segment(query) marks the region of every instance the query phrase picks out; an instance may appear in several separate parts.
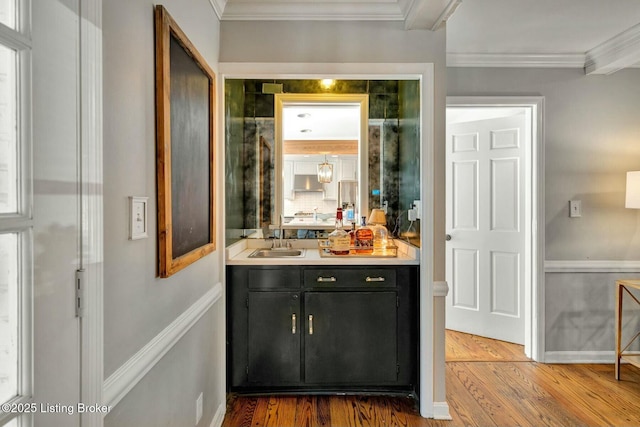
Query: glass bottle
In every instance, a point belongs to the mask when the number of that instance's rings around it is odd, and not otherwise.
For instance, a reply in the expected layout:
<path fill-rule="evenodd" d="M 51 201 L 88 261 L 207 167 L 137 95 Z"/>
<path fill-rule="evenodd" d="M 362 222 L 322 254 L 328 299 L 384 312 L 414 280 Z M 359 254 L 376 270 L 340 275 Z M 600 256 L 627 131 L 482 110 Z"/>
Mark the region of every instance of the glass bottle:
<path fill-rule="evenodd" d="M 336 214 L 335 228 L 329 235 L 329 240 L 330 252 L 335 255 L 348 255 L 350 246 L 350 238 L 347 232 L 342 229 L 343 226 L 342 209 L 338 207 Z"/>
<path fill-rule="evenodd" d="M 362 223 L 361 227 L 356 230 L 355 235 L 355 252 L 359 254 L 369 254 L 373 252 L 373 233 L 371 229 L 366 225 L 366 218 L 364 215 L 362 218 Z"/>
<path fill-rule="evenodd" d="M 350 241 L 350 247 L 353 248 L 355 247 L 356 229 L 356 222 L 354 221 L 352 221 L 351 226 L 352 224 L 352 228 L 349 233 Z"/>

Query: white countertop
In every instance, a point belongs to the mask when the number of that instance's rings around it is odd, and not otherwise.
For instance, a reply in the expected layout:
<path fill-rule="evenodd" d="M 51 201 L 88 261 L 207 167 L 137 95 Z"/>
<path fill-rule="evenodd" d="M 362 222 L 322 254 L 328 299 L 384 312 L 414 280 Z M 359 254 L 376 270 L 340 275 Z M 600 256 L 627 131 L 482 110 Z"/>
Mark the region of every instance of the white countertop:
<path fill-rule="evenodd" d="M 419 265 L 419 249 L 400 240 L 393 240 L 398 248 L 398 257 L 392 257 L 339 256 L 331 257 L 321 257 L 316 239 L 286 239 L 294 249 L 305 249 L 305 254 L 301 257 L 263 258 L 248 258 L 255 249 L 271 247 L 271 240 L 259 239 L 244 239 L 226 248 L 226 265 L 233 265 Z"/>

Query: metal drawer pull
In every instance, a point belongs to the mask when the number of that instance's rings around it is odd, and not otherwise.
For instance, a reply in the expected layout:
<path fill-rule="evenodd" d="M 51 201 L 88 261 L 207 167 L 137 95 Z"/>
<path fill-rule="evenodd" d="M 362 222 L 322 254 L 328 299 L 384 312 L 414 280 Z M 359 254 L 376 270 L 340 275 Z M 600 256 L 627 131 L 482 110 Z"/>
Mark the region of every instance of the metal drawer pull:
<path fill-rule="evenodd" d="M 365 280 L 367 282 L 384 282 L 385 280 L 385 278 L 383 277 L 371 277 L 367 276 Z"/>
<path fill-rule="evenodd" d="M 332 276 L 330 277 L 324 277 L 321 276 L 317 277 L 317 282 L 336 282 L 336 278 Z"/>
<path fill-rule="evenodd" d="M 292 325 L 291 331 L 292 329 L 292 334 L 296 335 L 296 315 L 297 314 L 293 313 L 291 319 L 292 323 L 291 327 Z"/>
<path fill-rule="evenodd" d="M 308 317 L 309 321 L 309 335 L 313 335 L 313 315 L 309 315 Z"/>

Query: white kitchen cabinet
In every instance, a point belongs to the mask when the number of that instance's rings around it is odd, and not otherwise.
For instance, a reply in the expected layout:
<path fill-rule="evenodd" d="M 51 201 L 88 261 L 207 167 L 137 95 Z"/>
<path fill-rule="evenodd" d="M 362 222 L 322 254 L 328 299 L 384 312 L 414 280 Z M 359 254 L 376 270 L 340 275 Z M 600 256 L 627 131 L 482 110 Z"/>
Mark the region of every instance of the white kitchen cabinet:
<path fill-rule="evenodd" d="M 294 175 L 317 175 L 317 167 L 320 162 L 310 161 L 300 161 L 296 160 L 294 163 Z"/>
<path fill-rule="evenodd" d="M 357 180 L 357 160 L 355 157 L 351 158 L 340 158 L 340 171 L 339 180 Z"/>

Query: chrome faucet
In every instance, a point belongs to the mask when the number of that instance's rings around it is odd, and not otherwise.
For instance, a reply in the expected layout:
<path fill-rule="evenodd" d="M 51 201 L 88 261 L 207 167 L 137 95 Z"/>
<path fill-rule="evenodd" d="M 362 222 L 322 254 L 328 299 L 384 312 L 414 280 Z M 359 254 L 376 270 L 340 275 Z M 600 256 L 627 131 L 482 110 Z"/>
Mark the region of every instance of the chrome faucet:
<path fill-rule="evenodd" d="M 272 247 L 273 248 L 286 248 L 290 247 L 288 241 L 285 246 L 283 243 L 284 231 L 283 224 L 284 226 L 284 215 L 280 215 L 279 234 L 277 244 L 274 239 L 274 241 Z"/>

